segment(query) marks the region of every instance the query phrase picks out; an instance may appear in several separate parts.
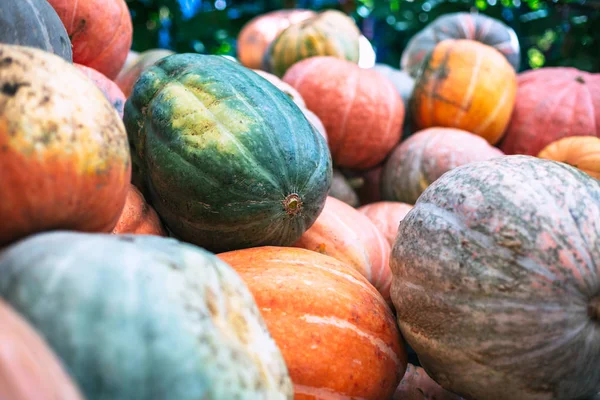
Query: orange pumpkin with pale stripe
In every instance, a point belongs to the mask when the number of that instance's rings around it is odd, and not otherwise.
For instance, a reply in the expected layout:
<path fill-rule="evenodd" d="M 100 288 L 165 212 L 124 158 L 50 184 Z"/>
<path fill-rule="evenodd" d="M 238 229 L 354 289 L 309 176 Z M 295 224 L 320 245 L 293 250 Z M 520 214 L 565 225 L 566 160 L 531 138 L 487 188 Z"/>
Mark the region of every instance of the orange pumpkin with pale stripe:
<path fill-rule="evenodd" d="M 476 41 L 466 40 L 446 40 L 439 43 L 429 55 L 417 80 L 411 99 L 411 114 L 416 130 L 434 127 L 446 127 L 462 129 L 483 137 L 492 145 L 500 141 L 508 125 L 515 103 L 517 87 L 516 73 L 503 55 L 493 48 Z"/>
<path fill-rule="evenodd" d="M 600 138 L 592 136 L 574 136 L 561 139 L 550 144 L 543 149 L 538 155 L 539 158 L 548 159 L 565 163 L 575 167 L 595 178 L 600 180 Z"/>
<path fill-rule="evenodd" d="M 301 237 L 293 246 L 303 248 L 331 256 L 353 268 L 366 278 L 383 296 L 386 300 L 390 302 L 391 271 L 389 265 L 389 259 L 391 248 L 385 237 L 367 217 L 349 205 L 333 197 L 328 196 L 323 210 L 315 222 Z"/>
<path fill-rule="evenodd" d="M 412 208 L 413 206 L 405 203 L 388 201 L 372 203 L 361 207 L 358 210 L 370 219 L 373 223 L 384 235 L 391 247 L 393 247 L 396 237 L 398 231 L 398 227 L 400 222 Z"/>
<path fill-rule="evenodd" d="M 113 230 L 112 234 L 146 234 L 160 236 L 168 236 L 156 212 L 151 206 L 147 204 L 143 195 L 134 185 L 130 185 L 125 205 L 116 226 Z"/>
<path fill-rule="evenodd" d="M 220 254 L 219 257 L 233 267 L 243 279 L 254 296 L 269 331 L 282 352 L 295 388 L 295 400 L 324 399 L 358 399 L 373 400 L 390 399 L 406 369 L 406 354 L 392 312 L 378 292 L 357 272 L 333 258 L 302 249 L 275 247 L 260 247 Z"/>

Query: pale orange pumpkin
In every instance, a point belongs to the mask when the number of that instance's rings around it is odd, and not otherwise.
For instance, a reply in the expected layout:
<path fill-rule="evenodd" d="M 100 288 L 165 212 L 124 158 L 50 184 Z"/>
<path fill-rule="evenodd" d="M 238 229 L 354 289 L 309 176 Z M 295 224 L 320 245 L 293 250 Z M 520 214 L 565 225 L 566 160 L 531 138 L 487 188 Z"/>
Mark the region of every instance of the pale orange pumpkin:
<path fill-rule="evenodd" d="M 368 217 L 379 230 L 383 233 L 391 247 L 393 247 L 398 230 L 398 226 L 400 222 L 412 208 L 413 206 L 405 203 L 388 201 L 383 201 L 379 202 L 373 203 L 360 207 L 358 210 Z"/>
<path fill-rule="evenodd" d="M 565 163 L 575 167 L 595 178 L 600 180 L 600 138 L 593 136 L 574 136 L 561 139 L 551 143 L 542 150 L 538 155 L 539 158 L 548 159 Z"/>
<path fill-rule="evenodd" d="M 117 224 L 112 233 L 115 234 L 147 234 L 159 236 L 168 236 L 156 212 L 151 206 L 147 204 L 143 195 L 134 185 L 130 185 L 129 191 L 127 195 L 126 202 Z"/>

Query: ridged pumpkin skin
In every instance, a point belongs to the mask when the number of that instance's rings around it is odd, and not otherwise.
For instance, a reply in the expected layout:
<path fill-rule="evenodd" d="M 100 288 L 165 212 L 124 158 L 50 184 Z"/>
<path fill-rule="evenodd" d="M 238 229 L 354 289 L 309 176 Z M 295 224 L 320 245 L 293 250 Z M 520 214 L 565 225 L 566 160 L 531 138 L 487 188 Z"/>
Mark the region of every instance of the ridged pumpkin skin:
<path fill-rule="evenodd" d="M 600 74 L 592 74 L 572 68 L 554 67 L 549 67 L 521 73 L 518 77 L 518 89 L 516 102 L 510 124 L 500 147 L 506 154 L 523 154 L 535 156 L 549 144 L 565 137 L 578 136 L 593 136 L 600 137 Z"/>
<path fill-rule="evenodd" d="M 295 64 L 284 76 L 284 81 L 296 88 L 303 98 L 308 108 L 320 118 L 327 132 L 329 146 L 333 160 L 337 166 L 358 169 L 367 169 L 380 163 L 400 140 L 405 111 L 402 99 L 389 80 L 374 70 L 361 68 L 350 62 L 332 57 L 314 57 Z"/>
<path fill-rule="evenodd" d="M 0 362 L 0 398 L 8 400 L 30 400 L 35 399 L 46 400 L 82 400 L 78 390 L 64 370 L 59 360 L 35 330 L 21 317 L 8 306 L 4 301 L 0 300 Z"/>
<path fill-rule="evenodd" d="M 517 35 L 514 30 L 499 20 L 482 14 L 473 14 L 465 12 L 458 12 L 443 15 L 435 19 L 422 30 L 411 38 L 403 52 L 400 65 L 402 69 L 416 77 L 429 52 L 440 42 L 447 39 L 466 39 L 480 42 L 494 48 L 503 54 L 514 70 L 518 71 L 520 63 L 520 47 Z"/>
<path fill-rule="evenodd" d="M 292 25 L 280 33 L 270 46 L 268 53 L 267 60 L 269 71 L 278 76 L 283 76 L 290 67 L 300 61 L 311 57 L 322 56 L 329 56 L 345 60 L 356 65 L 359 60 L 359 41 L 361 33 L 352 18 L 338 10 L 327 10 L 305 20 Z"/>
<path fill-rule="evenodd" d="M 131 164 L 126 133 L 123 124 L 116 111 L 97 87 L 63 59 L 42 50 L 18 46 L 0 45 L 0 88 L 0 148 L 0 222 L 0 246 L 36 232 L 57 229 L 110 232 L 116 224 L 124 204 L 131 175 Z"/>
<path fill-rule="evenodd" d="M 32 236 L 4 250 L 0 255 L 0 296 L 9 303 L 39 331 L 65 364 L 88 400 L 101 399 L 127 400 L 140 399 L 218 400 L 223 399 L 292 399 L 292 386 L 282 355 L 268 332 L 250 292 L 235 272 L 215 256 L 199 248 L 172 239 L 148 236 L 55 232 Z"/>
<path fill-rule="evenodd" d="M 462 400 L 461 397 L 444 389 L 428 376 L 426 372 L 423 368 L 408 364 L 403 378 L 394 394 L 392 400 Z"/>
<path fill-rule="evenodd" d="M 77 68 L 100 89 L 105 96 L 117 111 L 120 117 L 123 117 L 124 106 L 126 99 L 124 94 L 116 84 L 101 73 L 91 68 L 78 64 L 74 64 L 76 68 Z"/>
<path fill-rule="evenodd" d="M 134 185 L 130 185 L 124 208 L 118 221 L 112 232 L 114 234 L 135 234 L 144 235 L 146 234 L 160 236 L 168 236 L 158 216 L 153 208 L 147 204 L 143 195 Z"/>
<path fill-rule="evenodd" d="M 384 235 L 391 247 L 394 245 L 396 238 L 400 221 L 401 221 L 414 206 L 399 202 L 385 201 L 381 201 L 362 206 L 357 209 L 371 220 L 371 221 Z"/>
<path fill-rule="evenodd" d="M 294 246 L 310 250 L 336 258 L 357 271 L 367 279 L 382 295 L 389 302 L 389 292 L 391 281 L 391 272 L 389 266 L 390 247 L 385 237 L 366 216 L 344 202 L 333 197 L 329 196 L 319 217 L 311 228 L 304 233 Z"/>
<path fill-rule="evenodd" d="M 115 79 L 125 62 L 132 43 L 133 28 L 130 13 L 125 0 L 48 0 L 55 10 L 65 26 L 73 46 L 73 61 L 97 70 L 110 79 Z"/>
<path fill-rule="evenodd" d="M 414 204 L 426 188 L 445 173 L 454 168 L 472 162 L 486 160 L 504 155 L 500 150 L 492 146 L 482 138 L 465 131 L 449 128 L 429 128 L 416 133 L 403 142 L 391 153 L 383 168 L 381 187 L 383 199 L 388 200 Z"/>
<path fill-rule="evenodd" d="M 0 6 L 0 43 L 38 48 L 42 50 L 56 54 L 69 62 L 73 61 L 71 42 L 62 22 L 54 10 L 46 0 L 4 0 Z"/>
<path fill-rule="evenodd" d="M 338 170 L 334 169 L 333 174 L 332 184 L 329 192 L 329 196 L 336 198 L 353 207 L 357 207 L 361 204 L 354 189 L 351 184 L 342 173 Z"/>
<path fill-rule="evenodd" d="M 144 71 L 161 59 L 168 56 L 175 54 L 173 51 L 165 49 L 150 49 L 141 53 L 128 65 L 124 65 L 124 66 L 115 79 L 115 83 L 120 87 L 127 99 L 130 96 L 136 81 Z"/>
<path fill-rule="evenodd" d="M 390 260 L 393 273 L 392 297 L 403 336 L 419 356 L 419 360 L 430 376 L 445 388 L 469 399 L 508 399 L 555 400 L 585 398 L 599 392 L 600 386 L 600 337 L 597 329 L 600 322 L 600 184 L 584 173 L 564 164 L 528 156 L 506 156 L 455 168 L 439 179 L 425 191 L 413 209 L 400 224 L 398 237 Z"/>
<path fill-rule="evenodd" d="M 417 131 L 432 127 L 446 127 L 462 129 L 482 137 L 492 144 L 497 144 L 502 137 L 510 120 L 514 106 L 517 89 L 517 83 L 515 71 L 501 53 L 486 45 L 470 40 L 446 40 L 438 44 L 425 60 L 422 72 L 417 78 L 411 101 L 411 121 Z"/>
<path fill-rule="evenodd" d="M 146 188 L 149 200 L 172 233 L 177 237 L 216 252 L 266 245 L 291 245 L 309 228 L 322 210 L 331 181 L 332 167 L 326 142 L 287 95 L 252 71 L 223 57 L 194 54 L 178 54 L 163 59 L 142 74 L 126 104 L 125 120 L 133 152 Z"/>
<path fill-rule="evenodd" d="M 260 15 L 252 19 L 244 25 L 237 38 L 237 55 L 241 64 L 251 69 L 259 69 L 263 67 L 263 60 L 270 44 L 280 33 L 291 25 L 302 21 L 315 15 L 315 11 L 300 9 L 290 9 L 288 10 L 279 10 Z"/>
<path fill-rule="evenodd" d="M 566 163 L 583 171 L 596 179 L 600 179 L 600 138 L 589 136 L 576 136 L 561 139 L 546 146 L 538 155 L 537 157 Z"/>
<path fill-rule="evenodd" d="M 358 273 L 335 259 L 302 249 L 270 247 L 262 247 L 220 254 L 219 257 L 233 267 L 251 291 L 266 322 L 269 331 L 281 350 L 295 388 L 294 400 L 329 399 L 359 399 L 374 400 L 389 399 L 403 374 L 406 366 L 406 354 L 392 312 L 375 289 Z"/>

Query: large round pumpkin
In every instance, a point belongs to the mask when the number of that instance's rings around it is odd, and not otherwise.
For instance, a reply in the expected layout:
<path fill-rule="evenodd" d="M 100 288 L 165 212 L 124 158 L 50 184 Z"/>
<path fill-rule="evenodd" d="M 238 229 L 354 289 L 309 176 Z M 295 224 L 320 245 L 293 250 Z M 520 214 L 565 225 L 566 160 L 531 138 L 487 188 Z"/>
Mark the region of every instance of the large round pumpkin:
<path fill-rule="evenodd" d="M 592 74 L 572 68 L 554 67 L 549 67 L 525 72 L 518 76 L 518 89 L 516 102 L 510 124 L 500 147 L 506 154 L 523 154 L 535 156 L 545 147 L 551 143 L 565 137 L 576 136 L 595 136 L 600 137 L 600 74 Z"/>
<path fill-rule="evenodd" d="M 173 51 L 165 49 L 150 49 L 141 53 L 128 65 L 124 66 L 115 79 L 115 83 L 119 86 L 127 98 L 130 96 L 135 83 L 141 74 L 148 68 L 164 57 L 175 54 Z"/>
<path fill-rule="evenodd" d="M 397 201 L 414 204 L 423 191 L 432 183 L 446 172 L 458 166 L 472 162 L 486 160 L 504 155 L 500 150 L 492 146 L 480 137 L 465 131 L 451 128 L 429 128 L 416 133 L 400 144 L 391 154 L 384 165 L 381 184 L 382 196 L 385 200 Z"/>
<path fill-rule="evenodd" d="M 417 79 L 411 100 L 411 121 L 417 130 L 433 127 L 451 127 L 465 130 L 483 137 L 491 144 L 496 144 L 502 137 L 510 120 L 514 105 L 517 88 L 515 71 L 501 53 L 491 47 L 472 40 L 446 40 L 436 46 L 425 61 L 422 72 Z"/>
<path fill-rule="evenodd" d="M 384 159 L 388 153 L 400 140 L 405 111 L 401 98 L 390 81 L 379 73 L 370 69 L 363 69 L 348 61 L 330 57 L 312 57 L 296 64 L 284 75 L 284 81 L 296 88 L 303 98 L 308 108 L 320 118 L 326 128 L 329 146 L 334 162 L 341 167 L 367 169 L 376 165 Z"/>
<path fill-rule="evenodd" d="M 464 12 L 458 12 L 443 15 L 435 19 L 422 30 L 411 38 L 403 52 L 400 65 L 402 69 L 407 71 L 413 76 L 417 76 L 430 51 L 440 42 L 447 39 L 466 39 L 480 42 L 494 48 L 504 55 L 513 68 L 518 72 L 520 63 L 520 47 L 517 35 L 512 28 L 498 20 L 482 14 L 475 14 Z"/>
<path fill-rule="evenodd" d="M 566 163 L 575 167 L 585 172 L 596 179 L 600 179 L 600 138 L 589 136 L 576 136 L 561 139 L 546 146 L 538 155 L 538 157 Z"/>
<path fill-rule="evenodd" d="M 123 209 L 120 217 L 115 227 L 112 232 L 114 234 L 148 234 L 160 236 L 168 236 L 158 216 L 153 208 L 147 204 L 143 195 L 134 185 L 130 185 L 125 205 Z"/>
<path fill-rule="evenodd" d="M 174 236 L 214 251 L 225 251 L 262 245 L 291 245 L 310 227 L 321 211 L 331 183 L 332 166 L 326 142 L 287 95 L 249 69 L 219 56 L 192 54 L 179 54 L 164 58 L 142 74 L 126 104 L 125 120 L 136 163 L 144 180 L 149 200 Z"/>
<path fill-rule="evenodd" d="M 470 399 L 529 399 L 533 400 L 586 398 L 600 391 L 600 337 L 597 332 L 600 321 L 600 186 L 597 181 L 580 171 L 564 164 L 528 156 L 504 156 L 493 160 L 470 163 L 448 172 L 429 187 L 401 223 L 391 259 L 393 275 L 392 297 L 403 336 L 419 356 L 419 360 L 429 375 L 446 389 Z"/>
<path fill-rule="evenodd" d="M 357 209 L 373 222 L 373 223 L 384 235 L 390 245 L 393 246 L 395 242 L 397 234 L 399 222 L 403 219 L 412 208 L 412 205 L 399 202 L 383 201 L 365 205 Z"/>
<path fill-rule="evenodd" d="M 47 0 L 54 8 L 65 26 L 73 46 L 73 61 L 92 68 L 107 76 L 111 80 L 116 78 L 126 61 L 132 42 L 132 23 L 130 13 L 125 0 Z"/>
<path fill-rule="evenodd" d="M 0 3 L 0 43 L 38 48 L 56 54 L 69 62 L 73 61 L 71 42 L 63 24 L 53 8 L 44 0 L 8 0 Z M 0 66 L 5 62 L 1 59 Z"/>
<path fill-rule="evenodd" d="M 0 169 L 0 246 L 39 231 L 58 229 L 110 232 L 116 224 L 124 204 L 130 179 L 131 167 L 128 142 L 123 124 L 116 111 L 97 87 L 63 59 L 48 52 L 28 47 L 0 45 L 0 60 L 8 60 L 0 71 Z"/>
<path fill-rule="evenodd" d="M 4 301 L 0 300 L 0 363 L 0 399 L 11 400 L 30 400 L 37 399 L 60 400 L 81 400 L 78 390 L 64 370 L 60 362 L 37 332 L 20 316 L 9 307 Z"/>
<path fill-rule="evenodd" d="M 408 364 L 403 378 L 394 394 L 392 400 L 462 400 L 461 397 L 446 390 L 429 377 L 423 368 Z"/>
<path fill-rule="evenodd" d="M 124 94 L 116 84 L 101 73 L 91 68 L 78 64 L 74 64 L 80 71 L 98 87 L 115 108 L 122 119 L 123 116 L 124 106 L 126 99 Z"/>
<path fill-rule="evenodd" d="M 389 264 L 390 247 L 385 237 L 367 217 L 349 205 L 333 197 L 329 196 L 321 213 L 313 226 L 304 233 L 294 246 L 303 248 L 331 256 L 341 261 L 361 273 L 374 287 L 378 289 L 385 299 L 389 301 L 389 292 L 391 281 L 391 276 Z"/>
<path fill-rule="evenodd" d="M 54 232 L 32 236 L 0 252 L 0 296 L 11 305 L 37 329 L 66 365 L 88 400 L 103 399 L 124 400 L 141 399 L 216 400 L 227 399 L 292 400 L 292 386 L 282 355 L 267 330 L 253 297 L 235 271 L 212 254 L 194 246 L 171 239 L 152 236 L 93 234 Z"/>
<path fill-rule="evenodd" d="M 262 247 L 220 254 L 219 257 L 232 266 L 242 278 L 252 293 L 274 339 L 281 350 L 295 388 L 294 400 L 329 399 L 356 399 L 375 400 L 390 399 L 406 368 L 406 354 L 391 311 L 379 294 L 359 273 L 333 258 L 302 249 L 270 247 Z"/>

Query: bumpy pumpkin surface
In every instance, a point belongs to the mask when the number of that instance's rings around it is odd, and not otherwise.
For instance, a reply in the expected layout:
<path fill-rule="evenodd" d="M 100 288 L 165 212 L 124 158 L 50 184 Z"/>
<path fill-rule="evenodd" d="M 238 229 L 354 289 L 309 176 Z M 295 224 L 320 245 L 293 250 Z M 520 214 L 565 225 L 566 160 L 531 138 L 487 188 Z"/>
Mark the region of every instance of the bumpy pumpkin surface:
<path fill-rule="evenodd" d="M 124 94 L 116 84 L 101 73 L 91 68 L 79 64 L 75 64 L 76 69 L 77 68 L 100 89 L 107 99 L 115 108 L 122 119 L 123 116 L 124 106 L 126 99 Z"/>
<path fill-rule="evenodd" d="M 65 372 L 59 360 L 35 330 L 20 316 L 9 307 L 5 302 L 0 300 L 0 363 L 0 398 L 8 400 L 80 400 L 81 396 L 70 378 Z"/>
<path fill-rule="evenodd" d="M 245 282 L 255 298 L 269 330 L 281 350 L 288 367 L 295 390 L 294 400 L 335 399 L 356 399 L 375 400 L 390 399 L 406 367 L 406 354 L 392 313 L 377 291 L 358 273 L 335 259 L 302 249 L 274 247 L 262 247 L 220 254 L 219 257 L 232 266 Z"/>
<path fill-rule="evenodd" d="M 125 121 L 130 139 L 151 203 L 174 235 L 214 251 L 223 251 L 263 245 L 291 245 L 310 227 L 321 211 L 331 182 L 331 161 L 326 142 L 287 95 L 252 71 L 223 57 L 194 54 L 181 54 L 164 58 L 141 75 L 126 106 Z"/>
<path fill-rule="evenodd" d="M 123 67 L 115 79 L 115 83 L 119 86 L 127 98 L 130 96 L 135 83 L 141 74 L 148 68 L 164 57 L 175 54 L 173 51 L 165 49 L 151 49 L 143 52 L 136 56 L 130 63 L 123 66 Z"/>
<path fill-rule="evenodd" d="M 395 242 L 398 230 L 399 223 L 407 214 L 412 209 L 412 205 L 399 202 L 386 201 L 382 201 L 365 205 L 357 209 L 370 219 L 373 224 L 382 232 L 390 245 L 393 246 Z"/>
<path fill-rule="evenodd" d="M 112 232 L 114 234 L 148 234 L 160 236 L 168 236 L 158 216 L 153 208 L 147 204 L 143 195 L 134 185 L 130 185 L 125 205 L 118 221 Z"/>
<path fill-rule="evenodd" d="M 473 163 L 456 168 L 439 179 L 424 192 L 413 209 L 400 224 L 398 236 L 391 259 L 393 275 L 392 297 L 403 336 L 417 353 L 422 364 L 431 377 L 447 389 L 470 399 L 514 399 L 551 400 L 587 398 L 600 390 L 600 279 L 600 186 L 596 180 L 568 165 L 528 156 L 506 156 L 492 160 Z"/>
<path fill-rule="evenodd" d="M 578 136 L 593 136 L 600 137 L 600 74 L 592 74 L 572 68 L 548 67 L 521 73 L 518 77 L 518 91 L 513 114 L 500 148 L 507 154 L 523 154 L 535 156 L 549 144 L 565 137 Z"/>
<path fill-rule="evenodd" d="M 215 256 L 199 248 L 170 239 L 153 236 L 126 236 L 56 232 L 32 236 L 0 252 L 0 296 L 29 321 L 42 335 L 66 365 L 88 400 L 177 399 L 181 400 L 214 399 L 292 399 L 292 386 L 282 355 L 268 332 L 251 294 L 235 272 Z"/>
<path fill-rule="evenodd" d="M 33 47 L 56 54 L 69 62 L 73 61 L 71 43 L 64 26 L 54 9 L 50 6 L 46 0 L 10 0 L 0 3 L 0 43 Z"/>
<path fill-rule="evenodd" d="M 463 400 L 460 396 L 447 391 L 429 377 L 423 368 L 408 364 L 403 378 L 394 394 L 392 400 Z"/>
<path fill-rule="evenodd" d="M 131 165 L 126 133 L 123 124 L 116 111 L 96 86 L 63 59 L 42 50 L 18 46 L 0 45 L 0 158 L 0 222 L 0 246 L 39 231 L 58 229 L 110 232 L 117 222 L 125 201 L 131 174 Z"/>
<path fill-rule="evenodd" d="M 585 172 L 596 179 L 600 179 L 600 138 L 589 136 L 576 136 L 561 139 L 546 146 L 538 155 L 537 157 L 566 163 L 579 169 Z"/>

